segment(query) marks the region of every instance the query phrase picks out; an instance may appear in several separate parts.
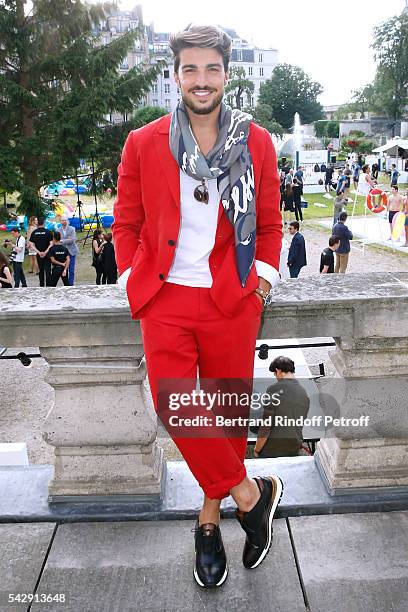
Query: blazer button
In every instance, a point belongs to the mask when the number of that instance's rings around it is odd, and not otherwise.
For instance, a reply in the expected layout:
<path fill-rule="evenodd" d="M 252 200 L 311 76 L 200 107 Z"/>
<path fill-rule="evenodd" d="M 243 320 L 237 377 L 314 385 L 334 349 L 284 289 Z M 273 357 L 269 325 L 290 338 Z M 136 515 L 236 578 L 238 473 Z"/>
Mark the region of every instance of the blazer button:
<path fill-rule="evenodd" d="M 175 245 L 175 241 L 173 240 L 169 240 L 168 243 L 169 246 L 173 246 Z"/>
<path fill-rule="evenodd" d="M 160 280 L 164 280 L 164 275 L 163 274 L 159 274 L 159 276 Z"/>

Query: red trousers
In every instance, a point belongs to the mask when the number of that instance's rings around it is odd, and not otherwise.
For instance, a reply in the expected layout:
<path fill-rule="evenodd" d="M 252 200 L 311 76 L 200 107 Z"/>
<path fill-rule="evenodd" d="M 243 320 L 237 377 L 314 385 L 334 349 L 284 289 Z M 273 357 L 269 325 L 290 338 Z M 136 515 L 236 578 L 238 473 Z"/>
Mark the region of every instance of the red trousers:
<path fill-rule="evenodd" d="M 140 321 L 150 385 L 156 410 L 159 378 L 189 379 L 202 378 L 241 378 L 252 379 L 256 340 L 263 306 L 255 293 L 242 299 L 242 307 L 239 315 L 232 318 L 225 317 L 217 308 L 210 296 L 210 290 L 165 283 Z M 221 499 L 229 495 L 230 489 L 240 483 L 246 476 L 244 461 L 247 442 L 246 437 L 222 438 L 189 438 L 173 437 L 174 441 L 206 496 L 213 499 Z"/>

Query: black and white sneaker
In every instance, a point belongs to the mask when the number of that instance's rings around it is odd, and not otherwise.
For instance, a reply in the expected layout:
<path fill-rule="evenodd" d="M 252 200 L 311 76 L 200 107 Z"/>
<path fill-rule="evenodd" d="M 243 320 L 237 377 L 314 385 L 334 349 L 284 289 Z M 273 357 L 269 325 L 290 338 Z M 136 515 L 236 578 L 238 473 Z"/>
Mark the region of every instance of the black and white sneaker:
<path fill-rule="evenodd" d="M 246 539 L 243 552 L 243 564 L 248 569 L 256 568 L 262 562 L 269 551 L 272 543 L 273 533 L 272 523 L 276 509 L 279 503 L 283 493 L 283 484 L 279 477 L 273 475 L 271 476 L 254 478 L 260 491 L 260 498 L 255 506 L 248 512 L 236 511 L 236 516 L 242 527 L 246 533 Z"/>
<path fill-rule="evenodd" d="M 221 586 L 226 580 L 228 573 L 228 567 L 220 530 L 219 526 L 212 523 L 207 523 L 199 526 L 198 520 L 195 529 L 195 554 L 194 577 L 199 586 L 207 588 L 213 588 Z"/>

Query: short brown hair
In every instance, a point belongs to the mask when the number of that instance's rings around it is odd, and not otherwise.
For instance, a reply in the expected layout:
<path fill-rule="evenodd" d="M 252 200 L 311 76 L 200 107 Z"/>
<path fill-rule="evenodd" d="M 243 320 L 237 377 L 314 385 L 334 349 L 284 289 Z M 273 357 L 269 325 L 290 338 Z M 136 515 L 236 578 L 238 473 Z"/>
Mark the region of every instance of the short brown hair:
<path fill-rule="evenodd" d="M 290 372 L 293 373 L 295 372 L 295 365 L 293 360 L 288 357 L 284 356 L 277 356 L 271 363 L 269 367 L 269 371 L 274 372 L 278 369 L 283 372 L 286 373 Z"/>
<path fill-rule="evenodd" d="M 180 60 L 179 54 L 182 49 L 194 47 L 205 48 L 214 48 L 220 53 L 223 59 L 224 69 L 227 72 L 231 54 L 232 41 L 227 33 L 215 26 L 200 26 L 191 24 L 182 31 L 171 35 L 169 40 L 169 44 L 174 56 L 174 72 L 178 71 Z"/>

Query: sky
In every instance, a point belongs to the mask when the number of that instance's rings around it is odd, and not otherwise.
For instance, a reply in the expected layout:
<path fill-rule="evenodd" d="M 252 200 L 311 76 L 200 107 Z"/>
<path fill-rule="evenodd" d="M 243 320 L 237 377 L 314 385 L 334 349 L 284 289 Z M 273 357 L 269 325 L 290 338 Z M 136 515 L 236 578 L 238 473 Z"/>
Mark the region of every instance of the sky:
<path fill-rule="evenodd" d="M 313 80 L 317 80 L 325 89 L 319 100 L 323 105 L 342 104 L 350 99 L 352 91 L 369 83 L 375 75 L 375 65 L 370 45 L 373 39 L 373 27 L 395 15 L 401 13 L 407 0 L 364 1 L 358 0 L 293 0 L 287 3 L 270 0 L 206 0 L 196 1 L 142 0 L 144 23 L 149 24 L 153 21 L 156 31 L 171 32 L 183 29 L 188 23 L 213 24 L 235 29 L 239 35 L 261 47 L 278 49 L 280 61 L 300 66 Z M 137 0 L 118 0 L 121 10 L 128 10 L 138 4 Z"/>

